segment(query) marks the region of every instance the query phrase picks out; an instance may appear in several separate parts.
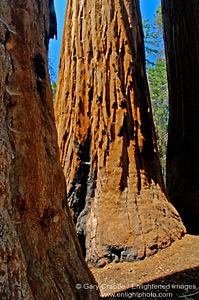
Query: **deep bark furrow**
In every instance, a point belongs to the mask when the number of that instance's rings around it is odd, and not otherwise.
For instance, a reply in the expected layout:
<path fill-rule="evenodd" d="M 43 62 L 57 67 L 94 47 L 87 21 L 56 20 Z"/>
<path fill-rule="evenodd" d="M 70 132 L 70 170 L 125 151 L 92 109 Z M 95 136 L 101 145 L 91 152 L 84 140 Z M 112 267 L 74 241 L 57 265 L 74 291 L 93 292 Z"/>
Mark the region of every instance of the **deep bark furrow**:
<path fill-rule="evenodd" d="M 191 0 L 188 2 L 166 0 L 162 0 L 162 7 L 165 37 L 165 46 L 167 62 L 169 97 L 169 116 L 168 139 L 167 162 L 167 187 L 169 196 L 172 202 L 178 210 L 187 228 L 190 233 L 199 233 L 198 218 L 199 220 L 199 192 L 198 188 L 199 172 L 199 161 L 198 157 L 199 149 L 198 119 L 199 111 L 199 103 L 198 99 L 199 91 L 199 26 L 198 22 L 199 6 L 197 0 Z"/>
<path fill-rule="evenodd" d="M 59 144 L 60 148 L 63 140 L 63 133 L 67 132 L 67 143 L 71 145 L 61 153 L 62 162 L 70 157 L 73 151 L 72 168 L 65 164 L 64 169 L 68 186 L 73 183 L 78 169 L 82 162 L 82 158 L 78 154 L 78 145 L 83 148 L 87 138 L 88 129 L 91 128 L 90 158 L 90 173 L 96 174 L 96 185 L 93 181 L 94 191 L 91 195 L 88 188 L 86 198 L 70 199 L 71 203 L 77 200 L 79 204 L 85 206 L 84 214 L 79 215 L 78 222 L 85 235 L 86 258 L 88 262 L 95 263 L 100 266 L 106 262 L 114 260 L 116 256 L 107 249 L 122 249 L 119 259 L 132 261 L 154 253 L 159 249 L 169 244 L 177 238 L 182 236 L 185 229 L 180 220 L 176 223 L 173 219 L 172 214 L 175 210 L 168 202 L 165 195 L 158 156 L 145 70 L 143 36 L 138 0 L 128 1 L 100 1 L 88 0 L 85 5 L 79 0 L 68 2 L 61 54 L 61 60 L 65 67 L 60 67 L 55 106 L 55 112 Z M 75 109 L 72 113 L 74 117 L 68 129 L 65 125 L 71 116 L 69 108 L 74 101 L 74 97 L 76 102 Z M 74 43 L 76 47 L 75 64 L 70 65 L 70 61 L 74 52 Z M 77 183 L 72 187 L 77 198 L 79 187 Z M 78 74 L 74 83 L 71 74 Z M 162 224 L 166 224 L 166 235 L 163 231 Z M 153 203 L 154 193 L 157 200 L 155 207 Z M 127 215 L 131 226 L 127 227 Z M 78 212 L 71 207 L 74 215 Z M 166 215 L 162 210 L 166 205 Z M 156 217 L 158 226 L 154 226 Z M 69 135 L 72 126 L 73 134 Z M 65 83 L 62 78 L 68 78 Z M 64 101 L 67 93 L 67 103 Z M 83 185 L 88 185 L 88 180 Z"/>
<path fill-rule="evenodd" d="M 76 235 L 75 228 L 66 201 L 66 189 L 64 176 L 60 165 L 56 131 L 54 119 L 52 95 L 48 71 L 48 45 L 49 37 L 56 35 L 56 22 L 53 0 L 17 0 L 2 0 L 0 4 L 0 177 L 1 181 L 0 190 L 0 299 L 30 300 L 37 299 L 45 300 L 70 299 L 99 299 L 96 291 L 77 290 L 75 284 L 86 282 L 96 284 L 84 260 Z"/>

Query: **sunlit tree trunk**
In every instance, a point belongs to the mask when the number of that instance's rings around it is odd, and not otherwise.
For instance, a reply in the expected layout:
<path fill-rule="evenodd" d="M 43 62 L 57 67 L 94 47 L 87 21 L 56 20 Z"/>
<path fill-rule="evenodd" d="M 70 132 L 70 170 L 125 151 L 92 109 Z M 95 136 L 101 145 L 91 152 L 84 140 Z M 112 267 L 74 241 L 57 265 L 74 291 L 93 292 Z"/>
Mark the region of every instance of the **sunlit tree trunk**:
<path fill-rule="evenodd" d="M 184 227 L 178 214 L 172 205 L 168 201 L 165 195 L 155 137 L 145 70 L 145 61 L 142 25 L 139 4 L 137 0 L 130 1 L 68 0 L 60 61 L 60 66 L 57 91 L 55 102 L 55 112 L 61 161 L 66 177 L 68 197 L 82 248 L 88 262 L 101 266 L 112 261 L 133 261 L 151 255 L 183 235 Z"/>
<path fill-rule="evenodd" d="M 199 161 L 198 157 L 199 153 L 199 37 L 199 5 L 197 0 L 183 1 L 162 0 L 162 7 L 165 37 L 165 43 L 168 73 L 169 95 L 169 106 L 170 110 L 169 115 L 168 148 L 167 159 L 167 185 L 169 196 L 172 202 L 178 210 L 189 232 L 194 233 L 199 233 L 199 188 L 198 184 L 199 180 Z"/>
<path fill-rule="evenodd" d="M 48 73 L 47 50 L 49 37 L 53 37 L 56 32 L 56 19 L 49 20 L 49 1 L 45 0 L 17 0 L 1 0 L 0 5 L 0 140 L 0 288 L 0 299 L 22 299 L 26 300 L 33 299 L 49 300 L 60 299 L 99 299 L 95 291 L 79 290 L 74 286 L 78 283 L 85 283 L 96 284 L 85 263 L 76 236 L 75 229 L 66 202 L 65 180 L 59 161 L 56 132 L 53 112 L 52 95 Z M 50 1 L 50 18 L 53 14 L 53 1 Z"/>

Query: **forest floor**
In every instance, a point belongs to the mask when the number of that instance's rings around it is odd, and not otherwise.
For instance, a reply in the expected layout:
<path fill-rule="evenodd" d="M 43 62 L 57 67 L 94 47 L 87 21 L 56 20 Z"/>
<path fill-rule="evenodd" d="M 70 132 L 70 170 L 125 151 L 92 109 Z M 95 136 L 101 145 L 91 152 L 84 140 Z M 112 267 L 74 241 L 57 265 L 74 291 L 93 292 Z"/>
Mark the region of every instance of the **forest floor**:
<path fill-rule="evenodd" d="M 140 299 L 145 300 L 156 299 L 195 299 L 199 299 L 199 236 L 190 235 L 186 234 L 182 239 L 175 242 L 167 248 L 160 251 L 153 256 L 146 258 L 143 260 L 132 263 L 112 263 L 107 265 L 103 268 L 90 268 L 99 286 L 103 299 Z"/>

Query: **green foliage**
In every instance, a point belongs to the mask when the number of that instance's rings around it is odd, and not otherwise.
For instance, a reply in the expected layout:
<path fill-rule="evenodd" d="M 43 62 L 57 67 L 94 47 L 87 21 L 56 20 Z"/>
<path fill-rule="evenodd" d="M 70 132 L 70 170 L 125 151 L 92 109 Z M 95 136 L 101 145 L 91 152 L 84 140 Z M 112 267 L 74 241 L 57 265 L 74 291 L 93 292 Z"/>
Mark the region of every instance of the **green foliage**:
<path fill-rule="evenodd" d="M 151 99 L 153 114 L 156 131 L 158 146 L 163 174 L 165 179 L 166 171 L 166 160 L 168 129 L 168 91 L 167 82 L 166 65 L 164 49 L 163 38 L 163 31 L 162 16 L 161 7 L 160 5 L 155 14 L 153 24 L 149 25 L 148 20 L 144 21 L 143 20 L 143 24 L 145 39 L 146 67 Z"/>
<path fill-rule="evenodd" d="M 147 75 L 148 77 L 149 86 L 152 106 L 153 112 L 154 121 L 155 125 L 159 152 L 161 161 L 162 169 L 165 178 L 166 172 L 166 155 L 167 149 L 168 127 L 168 98 L 167 79 L 165 59 L 161 58 L 157 58 L 156 62 L 154 67 L 149 66 Z"/>
<path fill-rule="evenodd" d="M 52 82 L 51 87 L 53 94 L 53 102 L 55 99 L 55 97 L 57 86 L 55 82 Z"/>
<path fill-rule="evenodd" d="M 159 7 L 154 17 L 154 21 L 152 25 L 152 27 L 154 34 L 155 39 L 158 46 L 158 57 L 166 58 L 165 57 L 164 45 L 163 38 L 163 29 L 162 14 L 161 5 L 159 5 Z"/>
<path fill-rule="evenodd" d="M 149 24 L 149 20 L 143 20 L 144 37 L 145 43 L 145 47 L 146 65 L 146 69 L 148 70 L 149 65 L 154 65 L 154 63 L 150 60 L 149 59 L 150 57 L 157 56 L 158 54 L 158 44 L 156 36 L 155 37 L 154 32 L 151 32 L 151 25 Z"/>

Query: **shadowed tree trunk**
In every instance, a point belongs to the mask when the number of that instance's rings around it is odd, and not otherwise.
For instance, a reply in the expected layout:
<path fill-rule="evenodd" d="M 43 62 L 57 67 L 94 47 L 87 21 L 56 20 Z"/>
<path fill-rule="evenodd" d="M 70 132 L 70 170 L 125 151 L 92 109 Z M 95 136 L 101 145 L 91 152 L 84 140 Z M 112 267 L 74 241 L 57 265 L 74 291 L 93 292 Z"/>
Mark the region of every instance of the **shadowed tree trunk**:
<path fill-rule="evenodd" d="M 169 116 L 168 148 L 167 159 L 167 183 L 168 193 L 171 200 L 180 213 L 185 224 L 190 233 L 199 233 L 199 160 L 199 65 L 199 4 L 197 0 L 183 1 L 178 0 L 174 1 L 170 0 L 163 0 L 162 4 L 165 38 L 165 43 L 167 63 L 169 92 L 169 105 L 170 109 Z"/>
<path fill-rule="evenodd" d="M 58 83 L 55 105 L 55 111 L 61 160 L 66 178 L 68 190 L 68 197 L 82 248 L 86 257 L 87 261 L 101 266 L 111 261 L 133 261 L 151 255 L 183 235 L 185 229 L 178 214 L 165 196 L 153 125 L 149 95 L 145 71 L 145 64 L 142 25 L 139 4 L 138 0 L 128 1 L 87 0 L 89 1 L 69 0 L 67 4 L 66 16 L 61 53 Z"/>
<path fill-rule="evenodd" d="M 49 15 L 49 1 L 45 0 L 17 0 L 1 0 L 0 5 L 0 151 L 0 176 L 1 180 L 0 191 L 0 299 L 26 299 L 50 299 L 99 299 L 95 291 L 79 290 L 74 286 L 78 283 L 96 284 L 84 261 L 76 235 L 75 229 L 66 202 L 65 180 L 60 164 L 57 144 L 56 129 L 54 123 L 52 96 L 49 79 L 47 58 L 48 38 L 56 35 L 56 20 L 53 8 L 53 1 L 50 1 L 50 19 Z"/>

